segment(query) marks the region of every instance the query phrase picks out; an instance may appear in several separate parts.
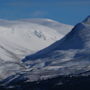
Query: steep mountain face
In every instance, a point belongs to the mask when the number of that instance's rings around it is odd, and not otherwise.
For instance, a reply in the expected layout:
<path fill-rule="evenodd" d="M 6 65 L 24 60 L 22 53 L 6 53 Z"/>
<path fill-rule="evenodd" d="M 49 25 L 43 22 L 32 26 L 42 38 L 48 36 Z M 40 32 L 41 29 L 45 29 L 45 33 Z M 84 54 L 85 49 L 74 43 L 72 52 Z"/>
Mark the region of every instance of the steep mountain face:
<path fill-rule="evenodd" d="M 17 21 L 1 20 L 0 21 L 0 78 L 4 78 L 11 75 L 16 73 L 19 72 L 20 72 L 26 68 L 22 65 L 20 60 L 26 56 L 27 55 L 37 52 L 37 51 L 42 49 L 48 46 L 54 42 L 58 40 L 64 36 L 64 35 L 61 34 L 57 32 L 57 30 L 51 28 L 45 25 L 40 24 L 29 21 L 29 22 L 17 20 Z"/>
<path fill-rule="evenodd" d="M 90 23 L 88 22 L 90 19 L 89 17 L 88 20 L 86 20 L 83 22 L 76 25 L 69 34 L 66 35 L 63 39 L 56 42 L 50 46 L 40 51 L 35 54 L 28 56 L 22 60 L 22 61 L 28 66 L 26 67 L 30 69 L 32 74 L 36 73 L 35 74 L 35 78 L 37 76 L 41 76 L 41 78 L 45 78 L 50 77 L 61 75 L 67 75 L 72 74 L 74 75 L 86 72 L 86 71 L 90 71 Z"/>

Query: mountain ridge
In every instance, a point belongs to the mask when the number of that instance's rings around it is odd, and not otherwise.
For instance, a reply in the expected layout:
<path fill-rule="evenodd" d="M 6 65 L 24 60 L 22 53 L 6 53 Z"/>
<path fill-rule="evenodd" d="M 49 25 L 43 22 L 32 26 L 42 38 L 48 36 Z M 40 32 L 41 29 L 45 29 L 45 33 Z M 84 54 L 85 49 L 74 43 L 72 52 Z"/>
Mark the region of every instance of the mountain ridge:
<path fill-rule="evenodd" d="M 52 76 L 52 74 L 57 76 L 60 75 L 78 74 L 84 72 L 88 70 L 90 70 L 90 60 L 89 62 L 90 56 L 89 57 L 90 53 L 90 37 L 89 39 L 90 35 L 90 25 L 83 22 L 78 24 L 72 29 L 72 31 L 68 33 L 65 37 L 60 40 L 56 42 L 50 46 L 40 51 L 35 54 L 29 55 L 31 56 L 26 56 L 22 61 L 26 64 L 28 68 L 32 69 L 34 70 L 30 73 L 34 73 L 36 71 L 40 70 L 40 72 L 37 72 L 37 75 L 41 74 L 39 73 L 45 73 L 46 71 L 47 75 L 47 78 L 49 74 L 50 75 Z M 42 74 L 43 77 L 44 74 Z"/>
<path fill-rule="evenodd" d="M 86 43 L 90 41 L 89 39 L 87 42 L 87 40 L 90 36 L 90 35 L 88 35 L 90 31 L 90 30 L 88 30 L 90 27 L 89 25 L 88 25 L 84 22 L 77 24 L 70 33 L 65 36 L 65 37 L 60 40 L 57 41 L 50 46 L 46 48 L 45 49 L 38 52 L 37 52 L 35 56 L 38 56 L 38 54 L 43 53 L 41 56 L 40 54 L 40 56 L 44 57 L 42 56 L 44 54 L 44 56 L 46 52 L 47 54 L 50 53 L 50 49 L 51 51 L 51 53 L 54 49 L 58 48 L 57 49 L 61 50 L 76 49 L 80 49 L 84 48 L 84 46 L 88 48 L 89 48 L 89 44 Z M 30 57 L 27 56 L 26 58 L 28 59 Z M 65 43 L 64 44 L 62 43 L 64 40 Z M 31 58 L 31 60 L 33 56 L 32 54 Z M 45 50 L 45 53 L 42 52 Z M 74 39 L 74 37 L 76 37 L 75 40 Z M 70 44 L 71 41 L 72 44 Z M 72 37 L 73 39 L 71 39 Z M 87 30 L 84 30 L 85 29 Z M 67 41 L 68 40 L 70 41 Z M 68 46 L 65 46 L 66 45 Z"/>

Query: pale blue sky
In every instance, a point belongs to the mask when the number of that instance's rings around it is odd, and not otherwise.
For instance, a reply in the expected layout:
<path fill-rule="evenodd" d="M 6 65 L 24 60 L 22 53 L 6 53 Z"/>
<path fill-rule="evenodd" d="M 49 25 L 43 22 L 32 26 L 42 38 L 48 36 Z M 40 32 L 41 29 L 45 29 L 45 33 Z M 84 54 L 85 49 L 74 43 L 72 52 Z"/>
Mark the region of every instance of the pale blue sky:
<path fill-rule="evenodd" d="M 3 19 L 11 19 L 9 20 L 16 19 L 31 18 L 48 18 L 56 20 L 63 23 L 75 25 L 77 23 L 81 21 L 89 15 L 90 15 L 90 0 L 0 0 L 0 18 Z"/>

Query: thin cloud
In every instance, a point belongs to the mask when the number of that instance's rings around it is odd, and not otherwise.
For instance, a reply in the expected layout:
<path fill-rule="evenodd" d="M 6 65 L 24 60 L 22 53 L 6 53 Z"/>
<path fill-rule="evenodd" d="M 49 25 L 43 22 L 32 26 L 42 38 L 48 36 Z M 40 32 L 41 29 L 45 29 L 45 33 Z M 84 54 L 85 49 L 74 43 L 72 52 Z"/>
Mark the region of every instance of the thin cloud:
<path fill-rule="evenodd" d="M 31 16 L 34 17 L 45 16 L 47 13 L 43 11 L 35 11 L 31 13 Z"/>

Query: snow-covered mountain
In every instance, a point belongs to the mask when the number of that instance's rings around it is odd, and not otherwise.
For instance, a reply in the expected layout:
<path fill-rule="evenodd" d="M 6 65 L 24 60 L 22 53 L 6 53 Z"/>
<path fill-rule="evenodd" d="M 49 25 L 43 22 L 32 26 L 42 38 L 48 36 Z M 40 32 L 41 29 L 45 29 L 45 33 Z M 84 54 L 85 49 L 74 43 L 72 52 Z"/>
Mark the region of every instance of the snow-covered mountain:
<path fill-rule="evenodd" d="M 90 71 L 90 24 L 89 20 L 90 22 L 90 17 L 87 17 L 84 21 L 84 22 L 78 24 L 73 28 L 71 32 L 66 35 L 65 37 L 60 40 L 56 42 L 50 46 L 40 51 L 35 54 L 25 57 L 22 61 L 26 64 L 28 69 L 32 71 L 29 72 L 33 75 L 34 78 L 33 79 L 37 77 L 37 78 L 41 79 L 39 78 L 44 78 L 56 76 L 61 75 L 67 75 L 74 74 L 72 75 L 83 73 L 89 71 Z"/>
<path fill-rule="evenodd" d="M 29 21 L 29 22 L 18 20 L 14 21 L 4 20 L 0 20 L 0 78 L 4 78 L 8 76 L 9 75 L 13 74 L 24 69 L 23 65 L 19 64 L 22 62 L 20 60 L 26 56 L 27 55 L 38 51 L 39 50 L 40 50 L 48 46 L 54 42 L 58 40 L 64 36 L 64 35 L 57 32 L 58 31 L 45 25 L 43 25 L 37 22 L 38 23 L 36 23 Z M 46 19 L 47 23 L 49 22 Z M 69 26 L 67 27 L 71 27 L 71 28 L 73 27 Z M 63 32 L 63 29 L 62 30 Z"/>

